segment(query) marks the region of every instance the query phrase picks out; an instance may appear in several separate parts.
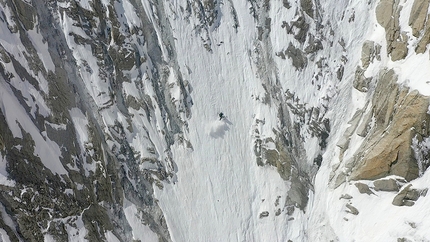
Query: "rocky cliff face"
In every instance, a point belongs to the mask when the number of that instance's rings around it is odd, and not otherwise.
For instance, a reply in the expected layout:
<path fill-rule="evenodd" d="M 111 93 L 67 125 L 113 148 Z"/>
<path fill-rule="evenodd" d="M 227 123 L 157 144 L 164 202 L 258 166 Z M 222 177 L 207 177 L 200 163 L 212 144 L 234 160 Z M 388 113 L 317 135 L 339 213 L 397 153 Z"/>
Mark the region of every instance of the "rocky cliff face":
<path fill-rule="evenodd" d="M 168 181 L 173 177 L 174 167 L 168 148 L 185 124 L 180 117 L 189 115 L 188 105 L 190 101 L 186 84 L 180 78 L 180 72 L 176 83 L 168 83 L 168 78 L 176 73 L 174 61 L 170 65 L 162 60 L 172 58 L 173 53 L 167 52 L 165 58 L 153 29 L 167 27 L 150 24 L 142 5 L 137 2 L 121 5 L 117 3 L 86 2 L 36 1 L 3 1 L 1 5 L 2 19 L 1 66 L 2 91 L 1 130 L 3 175 L 7 175 L 13 185 L 4 184 L 1 189 L 2 217 L 7 219 L 1 225 L 11 240 L 43 241 L 48 235 L 60 241 L 76 237 L 91 241 L 107 240 L 110 232 L 123 242 L 133 240 L 132 229 L 127 221 L 133 215 L 157 234 L 160 241 L 169 241 L 170 237 L 162 213 L 153 196 L 153 186 L 162 186 L 161 181 Z M 170 85 L 178 85 L 182 95 L 174 101 L 169 92 Z M 132 140 L 137 138 L 146 140 L 146 147 L 133 147 Z M 137 208 L 136 214 L 128 215 L 123 204 L 130 204 Z M 148 127 L 137 126 L 132 122 L 135 117 L 146 120 Z M 163 143 L 162 147 L 155 146 L 153 132 L 159 132 L 156 142 Z M 135 20 L 143 23 L 127 23 L 126 14 L 133 15 L 129 21 Z M 151 123 L 159 125 L 159 130 L 148 130 Z M 145 92 L 147 84 L 152 86 L 152 90 Z M 87 232 L 82 234 L 78 231 L 83 227 Z M 130 12 L 125 7 L 136 10 Z M 161 41 L 171 41 L 167 38 Z"/>
<path fill-rule="evenodd" d="M 342 241 L 342 233 L 331 225 L 330 210 L 317 200 L 331 202 L 329 197 L 342 191 L 355 191 L 362 196 L 391 194 L 389 207 L 413 206 L 427 195 L 427 188 L 412 182 L 425 176 L 428 165 L 430 132 L 429 95 L 414 84 L 428 77 L 413 73 L 414 64 L 429 62 L 430 25 L 427 0 L 330 3 L 316 0 L 284 1 L 215 1 L 211 0 L 157 1 L 96 1 L 1 0 L 0 4 L 0 144 L 0 230 L 2 238 L 14 241 L 82 241 L 180 240 L 186 233 L 177 228 L 171 210 L 181 210 L 160 193 L 175 188 L 186 168 L 194 168 L 186 162 L 203 159 L 198 154 L 212 148 L 201 147 L 202 139 L 223 138 L 229 127 L 238 127 L 236 141 L 244 144 L 222 151 L 235 162 L 246 162 L 259 171 L 275 170 L 280 179 L 277 184 L 285 193 L 266 195 L 276 197 L 274 205 L 263 207 L 265 198 L 254 190 L 247 195 L 254 198 L 243 204 L 225 203 L 231 207 L 252 204 L 247 222 L 255 231 L 244 229 L 245 239 L 253 240 L 265 219 L 279 220 L 282 227 L 275 237 L 303 241 L 322 238 Z M 198 111 L 202 107 L 215 110 L 218 98 L 232 104 L 230 112 L 245 112 L 249 117 L 225 123 L 205 136 L 195 128 L 207 114 Z M 365 213 L 350 194 L 344 193 L 333 207 L 344 206 L 347 213 L 340 223 L 344 224 Z M 236 83 L 232 95 L 212 97 L 209 93 L 225 83 Z M 178 193 L 178 199 L 200 199 L 199 195 Z M 245 152 L 251 160 L 241 160 L 230 154 Z M 267 184 L 251 176 L 248 180 L 266 189 Z M 211 180 L 209 192 L 214 196 L 229 196 L 216 194 Z M 214 205 L 206 207 L 210 215 Z M 230 163 L 217 163 L 218 168 Z M 225 63 L 237 64 L 234 69 Z M 404 241 L 410 237 L 397 236 Z M 202 171 L 193 170 L 193 176 Z"/>
<path fill-rule="evenodd" d="M 381 46 L 370 40 L 363 43 L 361 61 L 357 67 L 354 80 L 354 88 L 371 98 L 366 102 L 364 106 L 356 111 L 349 122 L 350 126 L 346 130 L 343 136 L 339 141 L 338 146 L 341 150 L 339 159 L 344 161 L 341 166 L 336 167 L 335 170 L 343 170 L 340 174 L 333 178 L 336 187 L 346 179 L 375 179 L 392 175 L 397 175 L 409 181 L 418 178 L 423 170 L 427 170 L 427 162 L 422 166 L 423 154 L 427 153 L 426 149 L 414 149 L 413 140 L 424 141 L 429 135 L 428 127 L 429 117 L 428 111 L 429 101 L 428 97 L 414 90 L 399 84 L 398 75 L 395 69 L 390 69 L 384 64 L 386 56 L 381 57 Z M 385 40 L 386 54 L 394 63 L 405 59 L 411 49 L 416 52 L 410 55 L 421 54 L 427 50 L 422 44 L 427 41 L 424 31 L 428 6 L 428 1 L 414 1 L 409 13 L 404 11 L 397 1 L 382 1 L 377 4 L 375 12 L 377 21 L 385 30 L 386 36 Z M 410 16 L 408 23 L 410 29 L 401 30 L 399 23 L 401 15 Z M 351 151 L 349 144 L 354 137 L 361 137 L 360 146 Z M 366 72 L 374 73 L 376 75 L 366 75 Z M 370 65 L 372 70 L 368 70 Z M 348 159 L 343 158 L 348 155 Z"/>

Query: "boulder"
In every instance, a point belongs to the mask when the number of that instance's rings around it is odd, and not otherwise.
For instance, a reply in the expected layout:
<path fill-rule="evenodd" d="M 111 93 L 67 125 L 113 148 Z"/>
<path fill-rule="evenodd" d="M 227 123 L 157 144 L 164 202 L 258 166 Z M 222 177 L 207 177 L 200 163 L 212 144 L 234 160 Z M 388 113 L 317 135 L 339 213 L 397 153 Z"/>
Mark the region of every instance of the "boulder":
<path fill-rule="evenodd" d="M 354 215 L 358 215 L 359 213 L 358 209 L 353 206 L 350 204 L 346 204 L 346 207 L 349 209 L 345 211 L 349 213 L 350 213 Z"/>
<path fill-rule="evenodd" d="M 400 185 L 397 180 L 393 179 L 381 179 L 373 182 L 374 186 L 374 189 L 377 191 L 399 191 L 400 187 Z"/>
<path fill-rule="evenodd" d="M 398 193 L 394 198 L 392 202 L 393 205 L 398 206 L 413 206 L 416 200 L 417 201 L 418 200 L 420 196 L 426 196 L 428 189 L 423 189 L 421 190 L 412 188 L 412 184 L 409 184 Z"/>
<path fill-rule="evenodd" d="M 354 184 L 358 189 L 360 193 L 365 194 L 369 194 L 367 195 L 375 194 L 370 190 L 369 186 L 363 183 L 358 182 Z"/>

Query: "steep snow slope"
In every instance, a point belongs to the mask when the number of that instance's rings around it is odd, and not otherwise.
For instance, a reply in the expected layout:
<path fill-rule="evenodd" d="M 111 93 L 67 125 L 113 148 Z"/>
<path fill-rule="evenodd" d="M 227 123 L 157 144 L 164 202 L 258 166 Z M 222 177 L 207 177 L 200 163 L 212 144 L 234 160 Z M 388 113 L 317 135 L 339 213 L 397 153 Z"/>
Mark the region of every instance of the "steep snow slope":
<path fill-rule="evenodd" d="M 185 18 L 180 12 L 181 2 L 174 2 L 171 15 L 178 12 L 178 21 L 172 21 L 173 35 L 179 40 L 175 41 L 178 62 L 183 70 L 191 70 L 182 74 L 193 89 L 191 95 L 194 101 L 192 116 L 189 121 L 187 138 L 193 147 L 186 149 L 177 145 L 173 150 L 173 157 L 178 167 L 176 183 L 165 186 L 163 190 L 158 190 L 156 196 L 159 200 L 173 239 L 177 241 L 203 241 L 211 238 L 223 241 L 287 240 L 285 227 L 287 220 L 285 214 L 275 216 L 274 203 L 284 204 L 288 183 L 281 178 L 274 168 L 266 169 L 257 166 L 252 149 L 252 132 L 254 119 L 266 120 L 264 127 L 272 127 L 276 125 L 276 113 L 254 99 L 265 93 L 260 81 L 255 76 L 249 54 L 256 34 L 248 29 L 254 29 L 254 22 L 251 16 L 242 12 L 245 6 L 236 6 L 239 23 L 243 23 L 236 33 L 231 24 L 234 20 L 230 14 L 223 15 L 214 25 L 219 27 L 209 33 L 212 44 L 212 51 L 206 51 L 199 38 L 194 36 L 192 27 L 179 19 Z M 227 12 L 231 6 L 225 4 L 217 10 L 221 12 Z M 222 111 L 227 117 L 219 121 L 217 114 Z M 264 211 L 269 211 L 269 216 L 263 219 L 259 218 Z M 270 128 L 262 132 L 271 132 Z"/>
<path fill-rule="evenodd" d="M 257 31 L 258 19 L 253 19 L 249 12 L 252 4 L 227 2 L 217 7 L 218 17 L 207 37 L 211 44 L 210 51 L 201 42 L 201 37 L 181 9 L 186 9 L 186 2 L 169 2 L 171 21 L 178 61 L 183 71 L 183 77 L 191 84 L 194 103 L 187 136 L 192 145 L 188 150 L 178 145 L 172 154 L 178 165 L 177 183 L 168 185 L 156 193 L 173 239 L 179 241 L 203 241 L 210 238 L 226 241 L 285 241 L 289 239 L 303 241 L 318 241 L 322 235 L 308 236 L 309 227 L 315 226 L 308 223 L 309 216 L 302 211 L 292 209 L 286 200 L 292 183 L 282 179 L 271 166 L 261 167 L 256 164 L 252 147 L 254 130 L 259 129 L 260 136 L 273 137 L 277 134 L 271 130 L 279 128 L 278 105 L 287 105 L 269 100 L 290 90 L 304 109 L 321 108 L 332 103 L 331 98 L 335 97 L 339 104 L 340 114 L 327 107 L 332 117 L 341 119 L 348 115 L 349 103 L 353 104 L 350 92 L 351 84 L 340 83 L 333 74 L 342 63 L 342 58 L 351 59 L 351 64 L 344 66 L 349 79 L 359 57 L 350 55 L 348 51 L 360 51 L 360 40 L 369 27 L 366 16 L 371 7 L 364 3 L 349 7 L 346 3 L 326 3 L 318 9 L 320 25 L 335 22 L 345 11 L 363 15 L 362 21 L 338 23 L 334 26 L 328 25 L 336 34 L 320 40 L 324 49 L 314 54 L 312 58 L 326 63 L 320 72 L 309 63 L 309 67 L 301 70 L 293 66 L 288 59 L 276 58 L 275 62 L 263 59 Z M 282 22 L 294 20 L 294 12 L 297 8 L 288 9 L 275 2 L 270 4 L 271 29 L 269 42 L 264 43 L 263 51 L 278 51 L 284 48 L 290 36 L 281 26 Z M 303 123 L 301 132 L 305 153 L 299 163 L 312 163 L 319 151 L 318 138 L 312 135 L 308 129 L 309 123 Z M 291 114 L 293 119 L 308 118 L 306 111 L 300 110 L 295 115 Z M 220 110 L 229 116 L 226 120 L 217 120 L 217 114 Z M 325 239 L 333 239 L 337 237 L 328 230 L 323 232 Z M 317 84 L 311 85 L 312 75 L 321 75 Z M 310 213 L 319 207 L 310 205 Z M 265 85 L 271 85 L 278 90 L 273 91 Z M 321 225 L 330 228 L 327 220 Z M 231 28 L 237 22 L 241 28 Z M 268 149 L 277 150 L 274 143 Z M 339 43 L 341 39 L 345 42 L 342 47 Z M 325 114 L 322 110 L 320 115 L 324 118 Z M 228 10 L 235 9 L 234 14 Z M 326 46 L 331 42 L 333 47 Z M 313 198 L 311 190 L 309 196 Z"/>
<path fill-rule="evenodd" d="M 413 44 L 404 60 L 392 60 L 387 50 L 385 32 L 377 20 L 377 8 L 379 3 L 345 1 L 320 3 L 314 2 L 316 22 L 310 22 L 310 28 L 321 42 L 321 49 L 311 53 L 304 65 L 293 65 L 298 53 L 287 49 L 284 41 L 292 36 L 281 29 L 297 9 L 285 8 L 281 2 L 270 3 L 269 14 L 260 13 L 253 21 L 245 10 L 256 11 L 252 3 L 245 9 L 231 3 L 222 4 L 215 10 L 225 13 L 212 24 L 204 45 L 197 48 L 202 37 L 191 28 L 183 11 L 187 3 L 172 3 L 171 21 L 174 32 L 179 63 L 189 72 L 183 75 L 193 88 L 194 111 L 190 122 L 189 139 L 193 146 L 193 150 L 175 152 L 174 156 L 178 162 L 178 183 L 157 193 L 173 238 L 180 241 L 189 238 L 196 240 L 217 237 L 229 240 L 239 240 L 272 241 L 296 240 L 303 241 L 346 241 L 425 240 L 430 239 L 430 235 L 419 229 L 425 227 L 425 209 L 428 199 L 420 198 L 414 206 L 413 212 L 401 207 L 393 206 L 400 193 L 367 181 L 361 181 L 370 188 L 371 197 L 358 189 L 354 182 L 331 186 L 333 167 L 338 167 L 342 161 L 354 156 L 355 152 L 366 139 L 357 135 L 350 138 L 348 152 L 340 155 L 339 142 L 351 123 L 346 123 L 359 109 L 366 109 L 371 96 L 357 87 L 352 81 L 357 78 L 356 65 L 365 66 L 364 42 L 370 40 L 381 46 L 378 61 L 371 62 L 364 75 L 375 79 L 383 68 L 393 68 L 398 76 L 398 82 L 427 95 L 426 70 L 416 73 L 416 66 L 428 60 L 428 54 L 415 54 Z M 263 88 L 268 82 L 282 90 L 278 93 L 293 93 L 294 98 L 307 109 L 317 108 L 321 110 L 320 116 L 331 120 L 332 130 L 326 147 L 317 146 L 320 141 L 312 135 L 308 123 L 301 123 L 304 154 L 300 162 L 310 163 L 321 151 L 323 162 L 315 178 L 314 189 L 309 192 L 310 202 L 304 213 L 286 214 L 288 219 L 282 219 L 270 212 L 268 218 L 257 217 L 263 211 L 264 203 L 288 193 L 291 184 L 275 180 L 255 164 L 242 162 L 253 158 L 240 156 L 250 151 L 246 145 L 253 128 L 253 120 L 264 120 L 264 129 L 261 133 L 268 136 L 274 136 L 270 129 L 277 127 L 277 110 L 275 105 L 256 102 L 253 98 L 277 94 Z M 252 62 L 261 57 L 256 40 L 261 38 L 266 51 L 273 51 L 279 56 L 278 51 L 286 48 L 285 54 L 293 52 L 292 63 L 275 57 L 275 72 L 269 59 L 263 59 L 265 64 Z M 411 184 L 422 197 L 428 189 L 425 176 L 411 183 L 396 176 L 387 176 L 385 182 L 395 178 L 399 191 L 407 190 Z M 404 8 L 400 17 L 400 29 L 411 32 L 407 21 L 414 1 L 400 3 Z M 230 198 L 230 191 L 240 191 L 246 187 L 241 200 L 232 200 L 217 196 L 219 188 Z M 228 121 L 213 121 L 216 111 L 235 110 Z M 261 36 L 261 23 L 269 20 L 270 27 L 267 44 Z M 292 119 L 310 118 L 306 113 L 295 112 L 298 106 L 292 106 Z M 234 219 L 222 213 L 227 208 L 236 211 Z M 256 29 L 254 35 L 246 36 L 243 30 Z M 192 218 L 189 224 L 181 219 L 191 214 Z M 368 93 L 372 94 L 377 82 L 375 80 Z M 182 210 L 173 209 L 173 204 L 181 204 Z M 308 38 L 302 46 L 313 45 Z M 238 23 L 241 27 L 237 29 L 230 28 Z M 190 57 L 189 52 L 201 54 Z M 202 134 L 209 125 L 210 131 Z M 240 177 L 239 182 L 230 178 Z M 323 37 L 329 28 L 331 33 Z M 262 76 L 259 68 L 265 69 Z M 227 11 L 235 7 L 234 13 Z M 231 35 L 240 36 L 232 40 Z M 273 186 L 266 188 L 269 181 Z M 202 99 L 205 105 L 198 105 Z M 225 223 L 225 215 L 230 219 Z M 281 211 L 287 211 L 287 205 Z M 203 227 L 195 227 L 196 223 Z"/>

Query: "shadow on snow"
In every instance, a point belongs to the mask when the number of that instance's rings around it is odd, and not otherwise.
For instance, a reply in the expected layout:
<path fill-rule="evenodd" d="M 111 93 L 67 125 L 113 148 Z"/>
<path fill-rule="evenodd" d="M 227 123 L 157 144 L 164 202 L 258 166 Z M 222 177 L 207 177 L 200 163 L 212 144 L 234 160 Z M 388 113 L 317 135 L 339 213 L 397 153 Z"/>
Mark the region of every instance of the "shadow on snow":
<path fill-rule="evenodd" d="M 209 135 L 213 138 L 223 138 L 225 134 L 229 129 L 230 131 L 230 127 L 233 123 L 229 120 L 226 118 L 221 119 L 223 120 L 218 120 L 211 123 L 209 129 Z"/>

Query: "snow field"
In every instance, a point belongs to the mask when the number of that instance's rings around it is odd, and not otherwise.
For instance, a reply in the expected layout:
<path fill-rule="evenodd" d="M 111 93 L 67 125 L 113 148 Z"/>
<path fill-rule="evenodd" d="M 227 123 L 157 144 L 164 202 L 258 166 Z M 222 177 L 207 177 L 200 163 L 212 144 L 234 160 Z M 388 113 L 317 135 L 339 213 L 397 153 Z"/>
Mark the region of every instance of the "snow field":
<path fill-rule="evenodd" d="M 255 76 L 248 53 L 252 48 L 255 33 L 247 30 L 255 28 L 250 15 L 237 13 L 246 19 L 239 20 L 242 26 L 239 30 L 238 38 L 234 38 L 234 30 L 231 26 L 231 16 L 223 15 L 220 20 L 220 27 L 211 32 L 213 53 L 207 52 L 202 45 L 198 36 L 193 33 L 191 27 L 178 21 L 172 22 L 175 36 L 178 40 L 176 46 L 178 62 L 185 71 L 187 66 L 192 72 L 184 75 L 184 79 L 188 80 L 193 90 L 191 94 L 194 102 L 192 109 L 192 117 L 189 121 L 189 132 L 185 134 L 193 146 L 192 152 L 179 145 L 173 146 L 173 156 L 178 168 L 176 184 L 164 184 L 164 190 L 156 190 L 156 196 L 163 211 L 173 240 L 178 241 L 205 241 L 215 238 L 220 241 L 282 241 L 287 239 L 285 228 L 287 224 L 285 212 L 275 217 L 274 204 L 279 195 L 279 205 L 282 209 L 289 184 L 281 179 L 275 168 L 264 169 L 257 166 L 253 152 L 252 129 L 255 119 L 267 120 L 262 131 L 271 134 L 271 127 L 275 126 L 276 114 L 257 101 L 253 100 L 252 95 L 257 96 L 265 92 Z M 223 112 L 228 118 L 219 121 L 218 112 Z M 269 212 L 268 217 L 259 219 L 260 214 L 265 211 Z M 224 4 L 222 12 L 230 12 Z M 188 53 L 200 53 L 192 56 Z"/>

